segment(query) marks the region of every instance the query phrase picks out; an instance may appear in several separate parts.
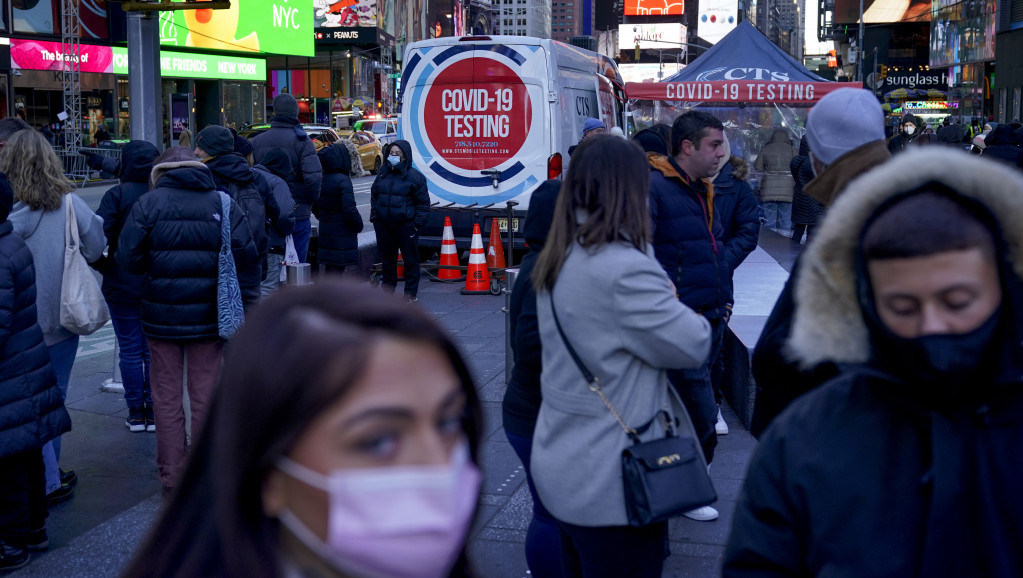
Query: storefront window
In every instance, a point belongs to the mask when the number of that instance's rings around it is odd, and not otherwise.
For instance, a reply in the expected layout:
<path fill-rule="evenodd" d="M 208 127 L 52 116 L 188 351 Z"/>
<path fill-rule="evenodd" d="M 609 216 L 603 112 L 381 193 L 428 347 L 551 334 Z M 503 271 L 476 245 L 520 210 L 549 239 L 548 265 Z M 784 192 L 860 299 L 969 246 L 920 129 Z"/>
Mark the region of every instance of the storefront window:
<path fill-rule="evenodd" d="M 256 124 L 264 122 L 265 99 L 263 83 L 233 82 L 224 82 L 224 116 L 226 125 L 238 129 L 250 124 Z"/>

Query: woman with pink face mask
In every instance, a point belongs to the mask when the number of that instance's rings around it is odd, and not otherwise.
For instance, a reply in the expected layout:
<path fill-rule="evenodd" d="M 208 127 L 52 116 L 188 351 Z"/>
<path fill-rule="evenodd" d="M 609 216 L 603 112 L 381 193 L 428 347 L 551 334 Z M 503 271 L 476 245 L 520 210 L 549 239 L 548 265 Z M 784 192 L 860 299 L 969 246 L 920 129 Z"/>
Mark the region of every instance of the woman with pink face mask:
<path fill-rule="evenodd" d="M 245 578 L 326 576 L 435 578 L 467 574 L 463 549 L 477 503 L 481 478 L 475 460 L 481 421 L 480 405 L 465 364 L 444 330 L 415 307 L 365 286 L 328 280 L 314 285 L 284 289 L 257 307 L 226 352 L 223 370 L 204 431 L 196 442 L 190 463 L 155 528 L 124 576 L 221 576 Z"/>

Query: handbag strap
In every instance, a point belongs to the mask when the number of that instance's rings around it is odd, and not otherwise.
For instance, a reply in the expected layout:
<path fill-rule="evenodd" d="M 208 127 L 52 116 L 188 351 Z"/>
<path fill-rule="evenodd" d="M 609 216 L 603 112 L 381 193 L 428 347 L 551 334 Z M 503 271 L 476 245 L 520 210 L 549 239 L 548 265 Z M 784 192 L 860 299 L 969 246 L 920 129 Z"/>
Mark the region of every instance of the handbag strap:
<path fill-rule="evenodd" d="M 641 432 L 629 427 L 621 417 L 602 390 L 600 380 L 591 372 L 578 355 L 568 339 L 561 325 L 554 305 L 552 292 L 551 297 L 551 309 L 556 326 L 561 337 L 570 355 L 575 363 L 582 373 L 587 382 L 589 389 L 597 394 L 620 426 L 625 432 L 634 442 L 638 442 L 638 437 Z M 644 430 L 649 427 L 653 420 L 640 429 Z"/>
<path fill-rule="evenodd" d="M 72 198 L 69 193 L 64 195 L 65 209 L 65 243 L 67 247 L 78 247 L 80 244 L 79 232 Z"/>
<path fill-rule="evenodd" d="M 217 190 L 221 200 L 222 209 L 221 216 L 221 238 L 222 246 L 226 246 L 230 250 L 230 238 L 231 234 L 230 229 L 230 217 L 231 199 L 225 192 Z"/>

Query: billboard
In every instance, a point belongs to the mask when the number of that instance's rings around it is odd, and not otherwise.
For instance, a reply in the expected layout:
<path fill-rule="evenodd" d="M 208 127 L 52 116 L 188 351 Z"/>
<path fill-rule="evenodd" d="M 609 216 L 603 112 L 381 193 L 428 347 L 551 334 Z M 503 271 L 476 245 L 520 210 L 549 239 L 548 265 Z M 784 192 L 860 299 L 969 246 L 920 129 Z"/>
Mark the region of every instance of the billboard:
<path fill-rule="evenodd" d="M 684 5 L 683 0 L 625 0 L 624 15 L 628 16 L 669 15 L 684 15 Z"/>
<path fill-rule="evenodd" d="M 698 36 L 711 44 L 715 44 L 736 27 L 738 16 L 738 5 L 737 0 L 700 0 L 698 10 L 697 26 Z"/>
<path fill-rule="evenodd" d="M 866 24 L 894 23 L 899 22 L 917 23 L 930 21 L 931 7 L 931 0 L 863 0 L 864 20 Z M 834 24 L 850 24 L 859 22 L 860 0 L 835 0 L 834 17 Z"/>
<path fill-rule="evenodd" d="M 241 8 L 242 2 L 232 2 L 229 9 L 204 9 L 160 12 L 160 41 L 163 45 L 217 50 L 255 52 L 309 56 L 314 56 L 313 27 L 313 9 L 288 0 L 245 0 L 245 10 Z"/>
<path fill-rule="evenodd" d="M 619 50 L 633 50 L 638 44 L 641 49 L 685 50 L 684 41 L 686 37 L 686 27 L 678 22 L 668 24 L 625 24 L 619 25 L 618 44 Z"/>

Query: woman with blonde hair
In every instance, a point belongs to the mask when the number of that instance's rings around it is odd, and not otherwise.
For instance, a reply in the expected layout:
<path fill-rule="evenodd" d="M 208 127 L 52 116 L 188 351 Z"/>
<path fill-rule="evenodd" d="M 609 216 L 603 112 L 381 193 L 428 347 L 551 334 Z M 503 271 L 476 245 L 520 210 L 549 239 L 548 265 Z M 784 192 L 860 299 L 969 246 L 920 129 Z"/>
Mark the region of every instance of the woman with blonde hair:
<path fill-rule="evenodd" d="M 77 351 L 79 337 L 60 326 L 59 315 L 65 248 L 65 202 L 73 203 L 83 256 L 90 262 L 98 260 L 106 244 L 102 221 L 74 191 L 76 187 L 64 177 L 62 164 L 43 135 L 35 130 L 20 130 L 12 135 L 0 151 L 0 172 L 6 174 L 14 193 L 15 204 L 9 217 L 14 226 L 14 232 L 23 238 L 31 252 L 35 263 L 38 319 L 62 396 L 66 397 L 69 379 Z M 77 480 L 73 472 L 59 470 L 60 436 L 44 447 L 43 452 L 46 469 L 46 493 L 51 505 L 73 498 L 74 484 Z"/>

